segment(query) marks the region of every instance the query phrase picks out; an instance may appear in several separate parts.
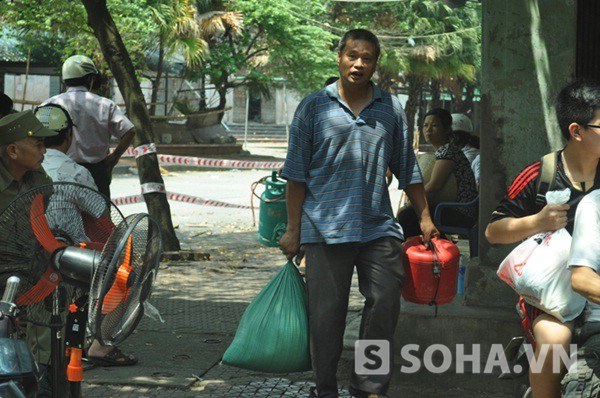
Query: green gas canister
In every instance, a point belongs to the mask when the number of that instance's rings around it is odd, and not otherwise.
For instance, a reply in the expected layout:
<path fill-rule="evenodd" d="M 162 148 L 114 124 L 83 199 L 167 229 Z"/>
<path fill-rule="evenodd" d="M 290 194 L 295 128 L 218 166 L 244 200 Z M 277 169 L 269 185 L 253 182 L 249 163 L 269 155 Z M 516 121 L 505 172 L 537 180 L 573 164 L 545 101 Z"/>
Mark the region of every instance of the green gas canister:
<path fill-rule="evenodd" d="M 271 176 L 265 178 L 265 189 L 260 197 L 261 201 L 260 204 L 258 230 L 258 238 L 259 242 L 267 246 L 273 247 L 277 246 L 280 239 L 286 230 L 287 222 L 287 215 L 285 195 L 286 189 L 286 181 L 282 179 L 277 178 L 277 171 L 273 171 Z"/>

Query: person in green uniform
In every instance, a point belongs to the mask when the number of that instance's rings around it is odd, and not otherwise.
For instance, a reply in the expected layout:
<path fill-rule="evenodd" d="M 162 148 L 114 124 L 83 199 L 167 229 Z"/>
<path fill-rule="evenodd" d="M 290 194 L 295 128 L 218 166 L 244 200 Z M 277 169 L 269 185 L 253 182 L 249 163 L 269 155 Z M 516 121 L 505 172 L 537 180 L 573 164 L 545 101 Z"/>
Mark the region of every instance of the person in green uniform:
<path fill-rule="evenodd" d="M 31 111 L 25 111 L 8 115 L 0 119 L 0 212 L 4 210 L 12 200 L 20 194 L 40 185 L 51 184 L 52 181 L 41 167 L 46 149 L 44 145 L 44 137 L 57 135 L 57 133 L 43 126 Z"/>
<path fill-rule="evenodd" d="M 56 135 L 55 131 L 46 128 L 35 116 L 31 110 L 10 114 L 0 119 L 0 215 L 9 204 L 20 194 L 36 187 L 52 183 L 51 179 L 45 172 L 41 166 L 46 150 L 43 138 Z M 37 362 L 41 365 L 48 365 L 50 358 L 50 341 L 51 335 L 49 327 L 35 326 L 29 322 L 26 326 L 27 340 Z M 41 389 L 39 397 L 48 396 L 48 389 L 44 390 L 44 382 L 41 380 Z M 0 258 L 0 273 L 2 273 L 2 262 Z M 5 288 L 2 284 L 0 291 Z"/>

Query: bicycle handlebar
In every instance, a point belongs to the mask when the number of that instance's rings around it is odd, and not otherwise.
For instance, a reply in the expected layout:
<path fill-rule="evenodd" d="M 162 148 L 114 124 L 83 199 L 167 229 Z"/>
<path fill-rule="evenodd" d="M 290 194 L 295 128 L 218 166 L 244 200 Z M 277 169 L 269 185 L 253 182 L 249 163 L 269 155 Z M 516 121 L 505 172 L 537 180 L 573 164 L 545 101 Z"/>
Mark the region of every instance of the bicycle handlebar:
<path fill-rule="evenodd" d="M 7 281 L 5 289 L 1 301 L 5 303 L 9 303 L 13 304 L 14 302 L 18 287 L 20 283 L 20 278 L 16 276 L 10 276 Z"/>

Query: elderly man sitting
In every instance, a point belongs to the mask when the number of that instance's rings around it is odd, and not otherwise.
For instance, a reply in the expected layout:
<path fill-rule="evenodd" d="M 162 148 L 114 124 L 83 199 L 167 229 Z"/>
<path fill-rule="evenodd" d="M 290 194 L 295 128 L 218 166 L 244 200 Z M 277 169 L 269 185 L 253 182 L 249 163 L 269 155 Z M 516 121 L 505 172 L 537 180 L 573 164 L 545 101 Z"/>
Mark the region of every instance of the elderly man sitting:
<path fill-rule="evenodd" d="M 10 114 L 0 119 L 0 213 L 20 194 L 39 186 L 53 183 L 51 179 L 45 173 L 41 166 L 46 150 L 43 138 L 56 135 L 56 132 L 46 128 L 41 124 L 31 111 Z M 50 328 L 38 326 L 28 323 L 26 331 L 28 342 L 36 361 L 42 368 L 50 362 Z M 48 391 L 43 390 L 44 385 L 42 380 L 42 390 L 38 396 L 47 396 Z M 3 269 L 3 262 L 0 258 L 0 274 Z"/>

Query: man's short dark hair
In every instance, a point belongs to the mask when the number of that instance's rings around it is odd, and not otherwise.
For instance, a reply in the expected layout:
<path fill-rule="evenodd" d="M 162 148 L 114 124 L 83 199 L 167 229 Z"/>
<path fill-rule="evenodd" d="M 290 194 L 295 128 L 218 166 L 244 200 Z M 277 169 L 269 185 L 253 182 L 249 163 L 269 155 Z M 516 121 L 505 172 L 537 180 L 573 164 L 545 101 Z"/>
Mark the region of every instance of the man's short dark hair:
<path fill-rule="evenodd" d="M 66 141 L 68 132 L 71 128 L 56 132 L 58 133 L 58 134 L 54 136 L 44 138 L 44 145 L 48 148 L 56 147 L 61 145 Z"/>
<path fill-rule="evenodd" d="M 556 112 L 558 121 L 562 135 L 566 140 L 570 139 L 569 125 L 573 122 L 584 126 L 594 118 L 594 114 L 596 110 L 600 109 L 600 82 L 595 80 L 587 79 L 580 79 L 571 82 L 562 88 L 557 97 L 556 104 Z"/>
<path fill-rule="evenodd" d="M 354 29 L 346 32 L 341 39 L 338 45 L 338 52 L 342 53 L 346 45 L 348 40 L 363 40 L 369 42 L 374 45 L 375 51 L 375 57 L 378 58 L 381 50 L 379 41 L 375 34 L 365 29 Z"/>
<path fill-rule="evenodd" d="M 0 118 L 1 118 L 11 113 L 13 109 L 13 102 L 9 96 L 3 93 L 0 93 Z"/>

